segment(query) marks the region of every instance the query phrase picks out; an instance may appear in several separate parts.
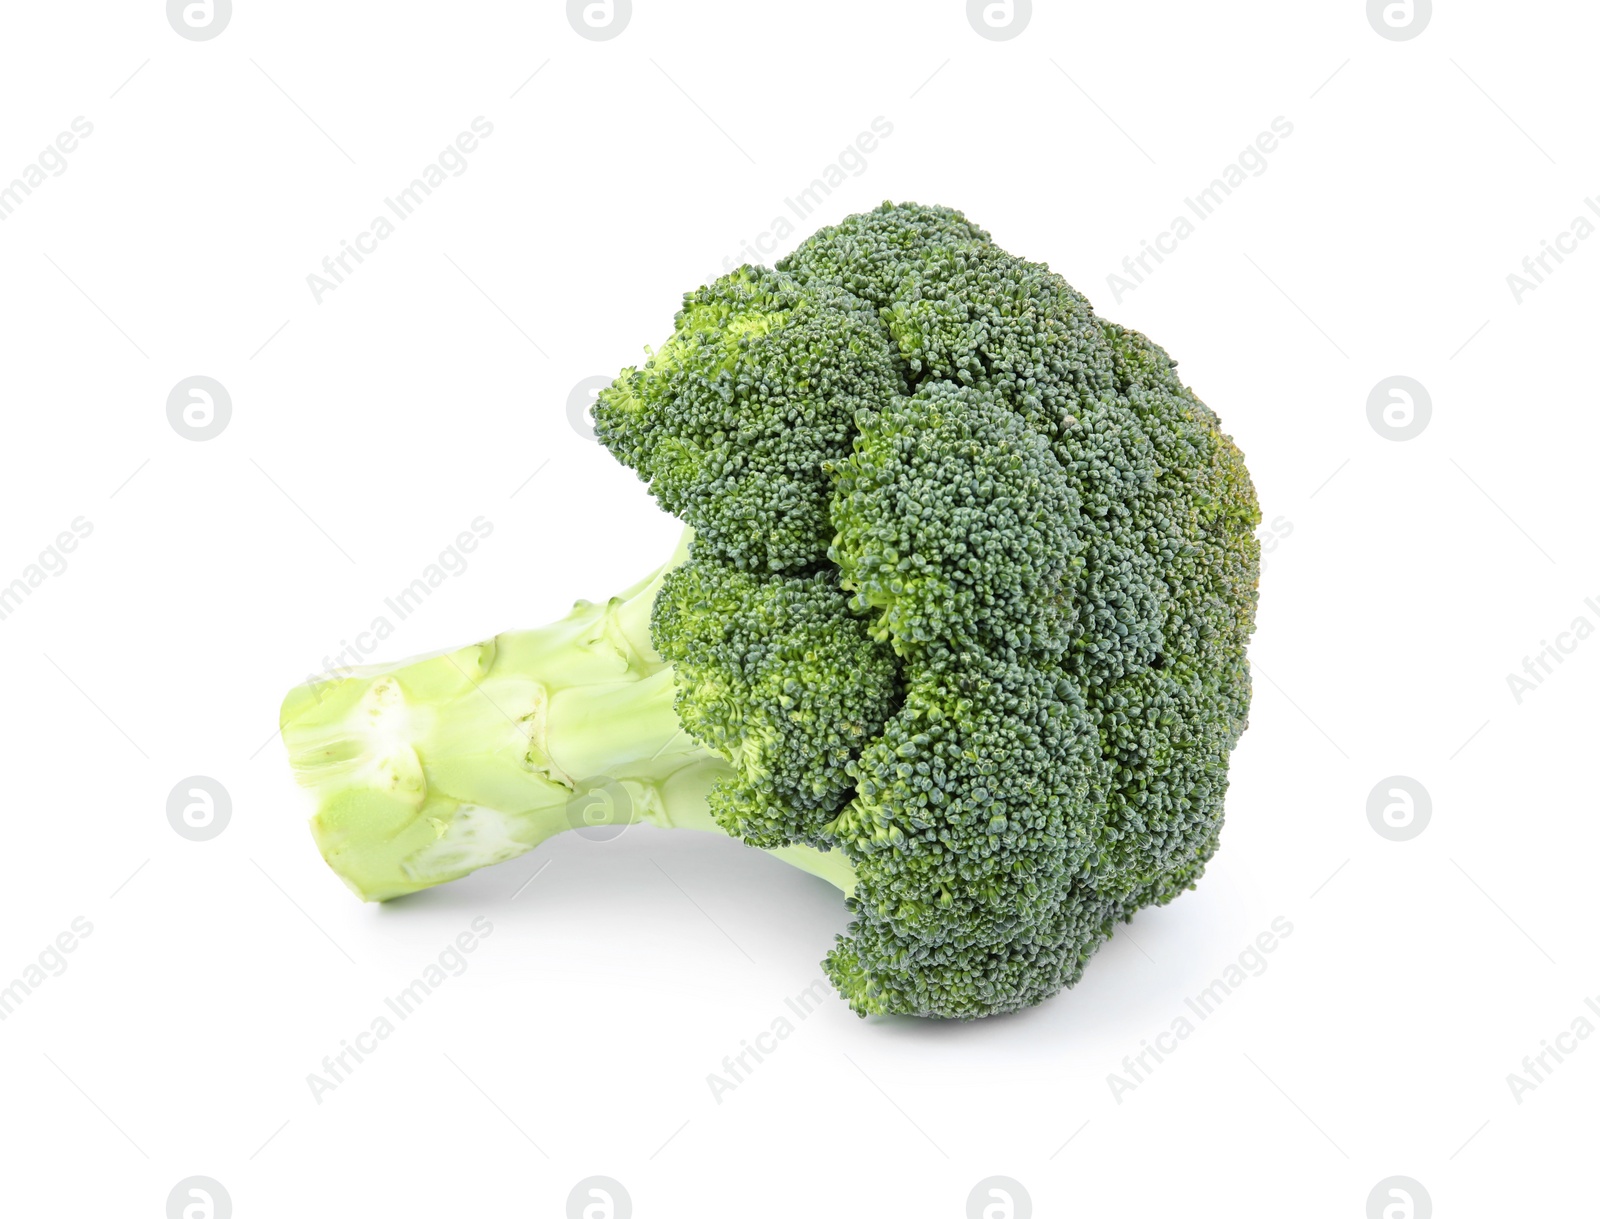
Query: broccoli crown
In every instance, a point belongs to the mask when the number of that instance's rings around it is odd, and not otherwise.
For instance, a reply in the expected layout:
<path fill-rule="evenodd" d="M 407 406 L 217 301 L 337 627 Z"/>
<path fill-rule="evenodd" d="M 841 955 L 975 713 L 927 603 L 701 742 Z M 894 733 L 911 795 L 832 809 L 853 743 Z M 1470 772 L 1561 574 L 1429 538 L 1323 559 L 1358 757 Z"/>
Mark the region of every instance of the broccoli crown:
<path fill-rule="evenodd" d="M 955 210 L 889 203 L 815 234 L 774 269 L 746 267 L 686 296 L 671 339 L 601 394 L 595 412 L 598 437 L 698 533 L 689 562 L 669 577 L 654 607 L 653 642 L 676 669 L 678 714 L 687 732 L 734 764 L 710 798 L 719 825 L 757 846 L 805 843 L 842 851 L 854 866 L 853 921 L 824 966 L 856 1011 L 969 1018 L 1024 1008 L 1072 984 L 1116 922 L 1192 887 L 1218 844 L 1229 753 L 1245 727 L 1251 686 L 1245 653 L 1256 606 L 1258 507 L 1241 455 L 1155 343 L 1096 316 L 1088 302 L 1045 266 L 1009 255 Z"/>

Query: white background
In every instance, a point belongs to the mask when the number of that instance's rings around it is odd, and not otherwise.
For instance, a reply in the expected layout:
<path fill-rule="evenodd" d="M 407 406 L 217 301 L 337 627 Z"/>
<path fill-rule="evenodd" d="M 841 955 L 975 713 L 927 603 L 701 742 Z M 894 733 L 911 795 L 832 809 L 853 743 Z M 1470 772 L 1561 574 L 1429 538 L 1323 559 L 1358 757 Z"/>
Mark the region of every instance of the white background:
<path fill-rule="evenodd" d="M 6 781 L 0 984 L 82 915 L 94 930 L 0 1025 L 7 1213 L 162 1216 L 173 1184 L 196 1173 L 223 1183 L 239 1216 L 562 1215 L 580 1177 L 622 1181 L 638 1216 L 962 1215 L 980 1177 L 1022 1182 L 1037 1214 L 1362 1216 L 1380 1178 L 1413 1177 L 1442 1217 L 1570 1213 L 1594 1148 L 1600 1037 L 1585 1042 L 1518 1103 L 1506 1079 L 1597 997 L 1593 695 L 1600 638 L 1587 640 L 1519 704 L 1506 678 L 1596 601 L 1593 331 L 1600 242 L 1586 242 L 1519 304 L 1505 278 L 1600 192 L 1592 123 L 1596 12 L 1582 4 L 1448 3 L 1413 41 L 1380 38 L 1360 3 L 1041 4 L 1018 38 L 980 39 L 958 2 L 772 4 L 640 1 L 620 38 L 580 39 L 559 4 L 240 3 L 214 41 L 180 39 L 157 2 L 8 4 L 0 44 L 0 183 L 20 173 L 79 115 L 94 131 L 0 226 L 6 425 L 0 584 L 20 576 L 77 516 L 94 530 L 0 625 Z M 894 131 L 787 241 L 887 198 L 956 205 L 1013 251 L 1049 263 L 1111 316 L 1163 343 L 1245 452 L 1267 517 L 1288 523 L 1264 565 L 1251 726 L 1234 756 L 1223 847 L 1197 890 L 1119 930 L 1075 989 L 1025 1014 L 968 1026 L 858 1019 L 833 996 L 720 1104 L 705 1079 L 809 985 L 845 914 L 834 891 L 730 841 L 637 828 L 603 846 L 573 838 L 387 909 L 359 904 L 318 859 L 274 729 L 278 705 L 481 514 L 494 533 L 370 659 L 386 660 L 545 621 L 630 582 L 664 557 L 677 533 L 633 476 L 567 422 L 568 390 L 664 338 L 680 296 L 761 232 L 880 115 Z M 494 931 L 453 979 L 319 1105 L 305 1080 L 480 914 Z M 415 215 L 319 304 L 306 280 L 480 114 L 495 131 Z M 1120 304 L 1106 279 L 1280 115 L 1295 129 L 1254 176 Z M 1247 983 L 1120 1103 L 1107 1080 L 1280 915 L 1294 930 Z M 166 822 L 168 791 L 198 773 L 227 787 L 233 820 L 212 842 L 186 842 Z M 1368 391 L 1396 373 L 1428 387 L 1434 414 L 1419 438 L 1396 443 L 1368 424 Z M 195 443 L 167 423 L 167 392 L 189 375 L 216 377 L 233 398 L 227 430 Z M 1427 788 L 1433 819 L 1411 842 L 1389 842 L 1367 822 L 1368 792 L 1396 773 Z"/>

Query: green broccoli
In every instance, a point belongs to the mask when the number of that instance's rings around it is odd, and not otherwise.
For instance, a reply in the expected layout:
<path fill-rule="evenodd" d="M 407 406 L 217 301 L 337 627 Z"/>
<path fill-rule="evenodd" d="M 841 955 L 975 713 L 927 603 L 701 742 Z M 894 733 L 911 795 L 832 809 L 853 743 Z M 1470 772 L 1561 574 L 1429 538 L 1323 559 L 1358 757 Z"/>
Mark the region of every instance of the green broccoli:
<path fill-rule="evenodd" d="M 564 621 L 422 660 L 361 670 L 293 690 L 283 707 L 282 730 L 300 781 L 315 793 L 314 833 L 327 862 L 365 899 L 391 899 L 520 854 L 568 827 L 639 822 L 726 832 L 842 888 L 854 919 L 823 967 L 855 1011 L 970 1019 L 1027 1007 L 1071 985 L 1117 922 L 1192 887 L 1218 846 L 1229 755 L 1245 726 L 1251 686 L 1245 653 L 1256 609 L 1259 510 L 1241 455 L 1159 346 L 1100 317 L 1058 274 L 1000 250 L 986 233 L 949 208 L 886 204 L 815 234 L 774 269 L 746 267 L 686 295 L 672 337 L 598 396 L 596 435 L 689 529 L 663 569 L 605 604 L 581 602 Z"/>

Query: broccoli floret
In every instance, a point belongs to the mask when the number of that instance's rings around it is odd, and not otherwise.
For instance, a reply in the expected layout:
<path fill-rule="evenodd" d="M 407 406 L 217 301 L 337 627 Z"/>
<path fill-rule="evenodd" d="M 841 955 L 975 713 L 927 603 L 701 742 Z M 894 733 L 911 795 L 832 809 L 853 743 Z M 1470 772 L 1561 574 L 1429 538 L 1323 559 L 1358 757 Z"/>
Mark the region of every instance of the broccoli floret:
<path fill-rule="evenodd" d="M 733 764 L 734 774 L 720 780 L 711 792 L 711 813 L 728 832 L 762 848 L 796 841 L 821 846 L 823 828 L 853 792 L 852 761 L 899 704 L 899 673 L 891 651 L 870 639 L 864 620 L 850 614 L 833 573 L 822 571 L 807 576 L 757 575 L 714 560 L 696 559 L 669 573 L 654 606 L 654 644 L 676 669 L 678 715 L 687 733 Z"/>
<path fill-rule="evenodd" d="M 856 866 L 857 886 L 850 903 L 857 922 L 824 964 L 831 978 L 858 1011 L 972 1017 L 1027 1006 L 1071 983 L 1082 962 L 1048 959 L 1046 943 L 1077 952 L 1060 937 L 1068 926 L 1106 935 L 1111 911 L 1085 887 L 1102 768 L 1083 706 L 1071 684 L 1029 661 L 976 652 L 946 654 L 915 677 L 899 712 L 857 762 L 857 797 L 834 823 L 834 837 Z"/>
<path fill-rule="evenodd" d="M 891 640 L 901 656 L 915 656 L 930 647 L 986 642 L 1019 648 L 1055 646 L 1073 620 L 1068 574 L 1082 563 L 1077 489 L 1045 439 L 988 389 L 939 381 L 860 415 L 852 456 L 836 465 L 832 513 L 835 536 L 829 555 L 856 610 L 877 612 L 873 635 Z"/>
<path fill-rule="evenodd" d="M 826 464 L 849 450 L 855 412 L 899 392 L 901 385 L 872 314 L 860 301 L 836 290 L 807 290 L 790 277 L 748 266 L 686 296 L 674 333 L 640 368 L 628 368 L 599 396 L 594 413 L 597 437 L 622 461 L 640 472 L 663 507 L 696 529 L 698 552 L 744 567 L 777 571 L 803 569 L 824 559 L 830 537 Z"/>
<path fill-rule="evenodd" d="M 853 920 L 823 966 L 855 1011 L 972 1018 L 1028 1007 L 1074 983 L 1116 923 L 1191 888 L 1218 847 L 1229 754 L 1246 725 L 1258 564 L 1256 496 L 1239 452 L 1155 343 L 1096 315 L 1086 300 L 1044 265 L 1011 256 L 954 210 L 888 203 L 816 234 L 773 269 L 746 267 L 686 296 L 670 340 L 599 395 L 596 434 L 691 531 L 663 571 L 603 607 L 581 603 L 569 620 L 444 657 L 355 675 L 285 703 L 285 733 L 303 780 L 318 792 L 317 832 L 328 860 L 364 897 L 394 897 L 523 851 L 568 825 L 640 821 L 723 831 L 828 879 L 846 892 Z"/>

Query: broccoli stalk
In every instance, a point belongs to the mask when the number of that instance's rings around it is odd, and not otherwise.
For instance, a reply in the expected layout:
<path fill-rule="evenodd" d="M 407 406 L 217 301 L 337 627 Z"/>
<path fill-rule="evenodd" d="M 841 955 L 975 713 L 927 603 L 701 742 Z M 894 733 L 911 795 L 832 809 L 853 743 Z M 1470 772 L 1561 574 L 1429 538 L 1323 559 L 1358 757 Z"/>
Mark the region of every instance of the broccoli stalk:
<path fill-rule="evenodd" d="M 458 878 L 477 868 L 510 859 L 569 829 L 642 823 L 725 833 L 708 812 L 707 792 L 733 768 L 682 730 L 674 705 L 674 672 L 650 644 L 650 613 L 666 575 L 688 557 L 688 531 L 664 567 L 605 603 L 579 602 L 565 618 L 541 628 L 503 633 L 485 642 L 398 663 L 362 667 L 296 687 L 283 702 L 280 720 L 296 779 L 314 795 L 313 834 L 326 861 L 360 897 L 379 902 Z M 767 852 L 850 892 L 854 871 L 841 853 L 788 844 Z"/>

